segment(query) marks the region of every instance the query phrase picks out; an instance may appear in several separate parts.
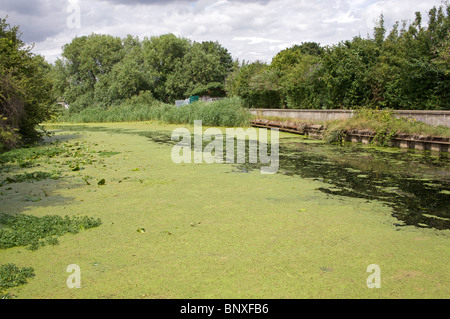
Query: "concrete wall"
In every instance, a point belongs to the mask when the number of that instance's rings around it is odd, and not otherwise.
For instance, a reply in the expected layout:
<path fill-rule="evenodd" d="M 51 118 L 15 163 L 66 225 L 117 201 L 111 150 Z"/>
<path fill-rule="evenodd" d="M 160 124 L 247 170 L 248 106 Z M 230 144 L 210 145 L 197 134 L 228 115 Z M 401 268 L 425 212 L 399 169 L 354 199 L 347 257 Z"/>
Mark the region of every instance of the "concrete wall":
<path fill-rule="evenodd" d="M 436 126 L 440 125 L 450 127 L 450 111 L 408 111 L 396 111 L 399 115 L 403 117 L 415 119 L 418 121 L 423 122 L 430 125 Z"/>
<path fill-rule="evenodd" d="M 324 121 L 340 119 L 347 119 L 353 117 L 353 111 L 349 110 L 325 110 L 293 109 L 250 109 L 251 113 L 255 115 L 278 117 L 285 117 L 297 119 Z M 450 127 L 450 111 L 423 111 L 403 110 L 401 111 L 396 111 L 399 116 L 408 118 L 423 122 L 430 125 L 436 126 L 440 125 Z"/>

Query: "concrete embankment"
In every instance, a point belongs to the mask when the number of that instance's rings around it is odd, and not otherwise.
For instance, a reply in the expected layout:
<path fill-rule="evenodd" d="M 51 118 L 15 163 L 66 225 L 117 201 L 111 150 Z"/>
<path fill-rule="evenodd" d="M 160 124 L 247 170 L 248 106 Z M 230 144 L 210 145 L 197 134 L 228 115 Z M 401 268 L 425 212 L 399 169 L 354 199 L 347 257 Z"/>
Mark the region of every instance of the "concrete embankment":
<path fill-rule="evenodd" d="M 450 139 L 448 138 L 410 135 L 403 134 L 393 136 L 390 140 L 391 147 L 408 148 L 423 150 L 427 150 L 439 152 L 450 152 Z M 276 128 L 281 131 L 311 136 L 317 138 L 322 138 L 325 131 L 326 127 L 322 125 L 309 124 L 291 121 L 275 121 L 264 119 L 255 119 L 251 121 L 251 125 L 255 127 L 266 128 Z M 376 134 L 369 130 L 352 130 L 344 133 L 343 138 L 347 141 L 368 144 L 374 139 Z"/>
<path fill-rule="evenodd" d="M 354 116 L 354 110 L 326 110 L 304 109 L 252 109 L 250 112 L 254 115 L 262 117 L 271 117 L 290 118 L 300 120 L 306 120 L 322 122 L 340 119 L 348 119 Z M 417 111 L 413 110 L 397 110 L 396 112 L 398 116 L 422 122 L 434 126 L 442 125 L 443 126 L 450 127 L 450 111 L 435 111 L 421 110 Z"/>

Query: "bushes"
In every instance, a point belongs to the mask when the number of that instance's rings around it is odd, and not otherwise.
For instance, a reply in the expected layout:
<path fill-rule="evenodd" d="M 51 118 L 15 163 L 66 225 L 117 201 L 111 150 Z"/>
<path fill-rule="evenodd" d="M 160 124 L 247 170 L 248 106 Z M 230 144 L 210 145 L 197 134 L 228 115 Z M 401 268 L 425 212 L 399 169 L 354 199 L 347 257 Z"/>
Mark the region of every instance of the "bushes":
<path fill-rule="evenodd" d="M 399 117 L 394 111 L 389 109 L 381 110 L 366 108 L 359 108 L 355 113 L 353 118 L 345 120 L 338 120 L 330 122 L 326 124 L 327 128 L 324 138 L 327 142 L 340 142 L 345 139 L 345 136 L 348 131 L 362 129 L 371 131 L 374 135 L 373 143 L 380 145 L 386 146 L 390 144 L 393 137 L 398 134 L 423 135 L 445 137 L 450 137 L 450 130 L 446 127 L 440 126 L 434 127 L 415 120 Z"/>
<path fill-rule="evenodd" d="M 17 129 L 12 128 L 7 125 L 2 123 L 2 119 L 0 119 L 0 151 L 12 149 L 18 145 L 20 138 L 19 134 L 17 133 Z"/>
<path fill-rule="evenodd" d="M 438 8 L 434 7 L 428 12 L 428 26 L 422 26 L 422 18 L 420 12 L 416 12 L 416 19 L 408 25 L 405 19 L 402 25 L 396 22 L 388 34 L 382 15 L 373 31 L 373 37 L 355 36 L 352 40 L 342 41 L 336 44 L 322 48 L 316 43 L 297 45 L 279 52 L 269 65 L 257 61 L 253 63 L 240 66 L 227 79 L 227 94 L 239 96 L 244 99 L 246 106 L 256 108 L 275 107 L 332 109 L 353 109 L 361 105 L 374 108 L 446 110 L 450 110 L 450 71 L 449 56 L 450 6 L 447 2 Z"/>
<path fill-rule="evenodd" d="M 270 69 L 266 63 L 259 61 L 255 61 L 255 62 L 248 64 L 243 63 L 240 67 L 236 68 L 227 78 L 226 83 L 227 96 L 239 96 L 242 100 L 243 106 L 249 108 L 255 107 L 262 108 L 280 108 L 281 106 L 280 86 L 278 82 L 279 80 L 279 74 Z"/>
<path fill-rule="evenodd" d="M 52 93 L 52 85 L 49 73 L 51 66 L 40 56 L 31 53 L 31 47 L 27 47 L 24 42 L 20 39 L 21 34 L 18 27 L 11 27 L 6 21 L 6 19 L 0 19 L 0 149 L 10 149 L 17 146 L 25 139 L 35 139 L 40 137 L 41 133 L 36 130 L 37 125 L 42 121 L 49 119 L 52 110 L 47 106 L 53 102 Z"/>
<path fill-rule="evenodd" d="M 240 99 L 236 97 L 233 97 L 209 103 L 201 101 L 188 105 L 177 108 L 172 107 L 164 109 L 159 120 L 171 124 L 193 124 L 195 120 L 203 120 L 203 125 L 210 126 L 245 126 L 249 125 L 250 113 L 242 107 L 242 103 Z"/>
<path fill-rule="evenodd" d="M 241 99 L 237 97 L 228 98 L 212 102 L 206 102 L 200 101 L 177 108 L 176 106 L 163 103 L 144 95 L 139 97 L 134 97 L 123 102 L 105 109 L 99 107 L 87 108 L 78 113 L 73 114 L 67 113 L 57 120 L 60 122 L 76 122 L 87 123 L 96 122 L 100 123 L 105 122 L 126 122 L 152 120 L 170 124 L 193 124 L 195 120 L 203 120 L 203 125 L 210 126 L 248 126 L 251 115 L 242 105 Z"/>

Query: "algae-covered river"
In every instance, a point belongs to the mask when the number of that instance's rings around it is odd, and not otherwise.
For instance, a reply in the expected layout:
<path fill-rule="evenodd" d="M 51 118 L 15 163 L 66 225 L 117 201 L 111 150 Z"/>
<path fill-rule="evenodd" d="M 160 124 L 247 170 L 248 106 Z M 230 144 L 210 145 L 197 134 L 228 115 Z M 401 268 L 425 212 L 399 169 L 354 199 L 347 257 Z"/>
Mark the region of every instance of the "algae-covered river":
<path fill-rule="evenodd" d="M 12 215 L 21 214 L 42 217 L 47 215 L 86 216 L 101 219 L 101 226 L 59 236 L 57 245 L 46 244 L 33 251 L 22 245 L 0 249 L 0 264 L 13 263 L 20 267 L 33 267 L 35 276 L 22 285 L 6 290 L 17 298 L 329 298 L 448 298 L 450 294 L 450 277 L 447 269 L 450 259 L 450 165 L 447 155 L 353 144 L 333 145 L 287 133 L 280 133 L 279 173 L 271 175 L 260 174 L 260 165 L 247 163 L 239 164 L 173 163 L 171 152 L 175 144 L 170 135 L 177 126 L 148 123 L 122 123 L 118 124 L 50 125 L 46 128 L 55 133 L 44 144 L 28 150 L 28 155 L 2 155 L 0 177 L 0 213 Z M 77 265 L 79 288 L 70 286 L 68 278 L 73 274 L 67 271 L 69 265 Z M 50 178 L 27 179 L 34 172 Z M 9 225 L 0 225 L 0 229 L 8 229 Z"/>

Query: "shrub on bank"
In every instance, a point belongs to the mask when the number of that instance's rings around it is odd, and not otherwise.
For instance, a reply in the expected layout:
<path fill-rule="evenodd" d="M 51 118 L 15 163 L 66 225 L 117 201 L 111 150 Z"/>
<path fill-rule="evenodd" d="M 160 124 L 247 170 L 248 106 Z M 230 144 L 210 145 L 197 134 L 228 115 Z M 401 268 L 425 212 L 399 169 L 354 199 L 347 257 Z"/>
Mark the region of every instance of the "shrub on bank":
<path fill-rule="evenodd" d="M 374 143 L 381 145 L 388 145 L 393 137 L 398 134 L 434 136 L 446 138 L 450 136 L 450 129 L 443 126 L 431 126 L 415 120 L 397 116 L 394 110 L 380 110 L 365 108 L 360 108 L 355 111 L 354 117 L 346 120 L 339 120 L 328 122 L 326 125 L 327 129 L 324 138 L 327 142 L 338 142 L 345 136 L 346 132 L 353 130 L 370 130 L 375 134 Z"/>

